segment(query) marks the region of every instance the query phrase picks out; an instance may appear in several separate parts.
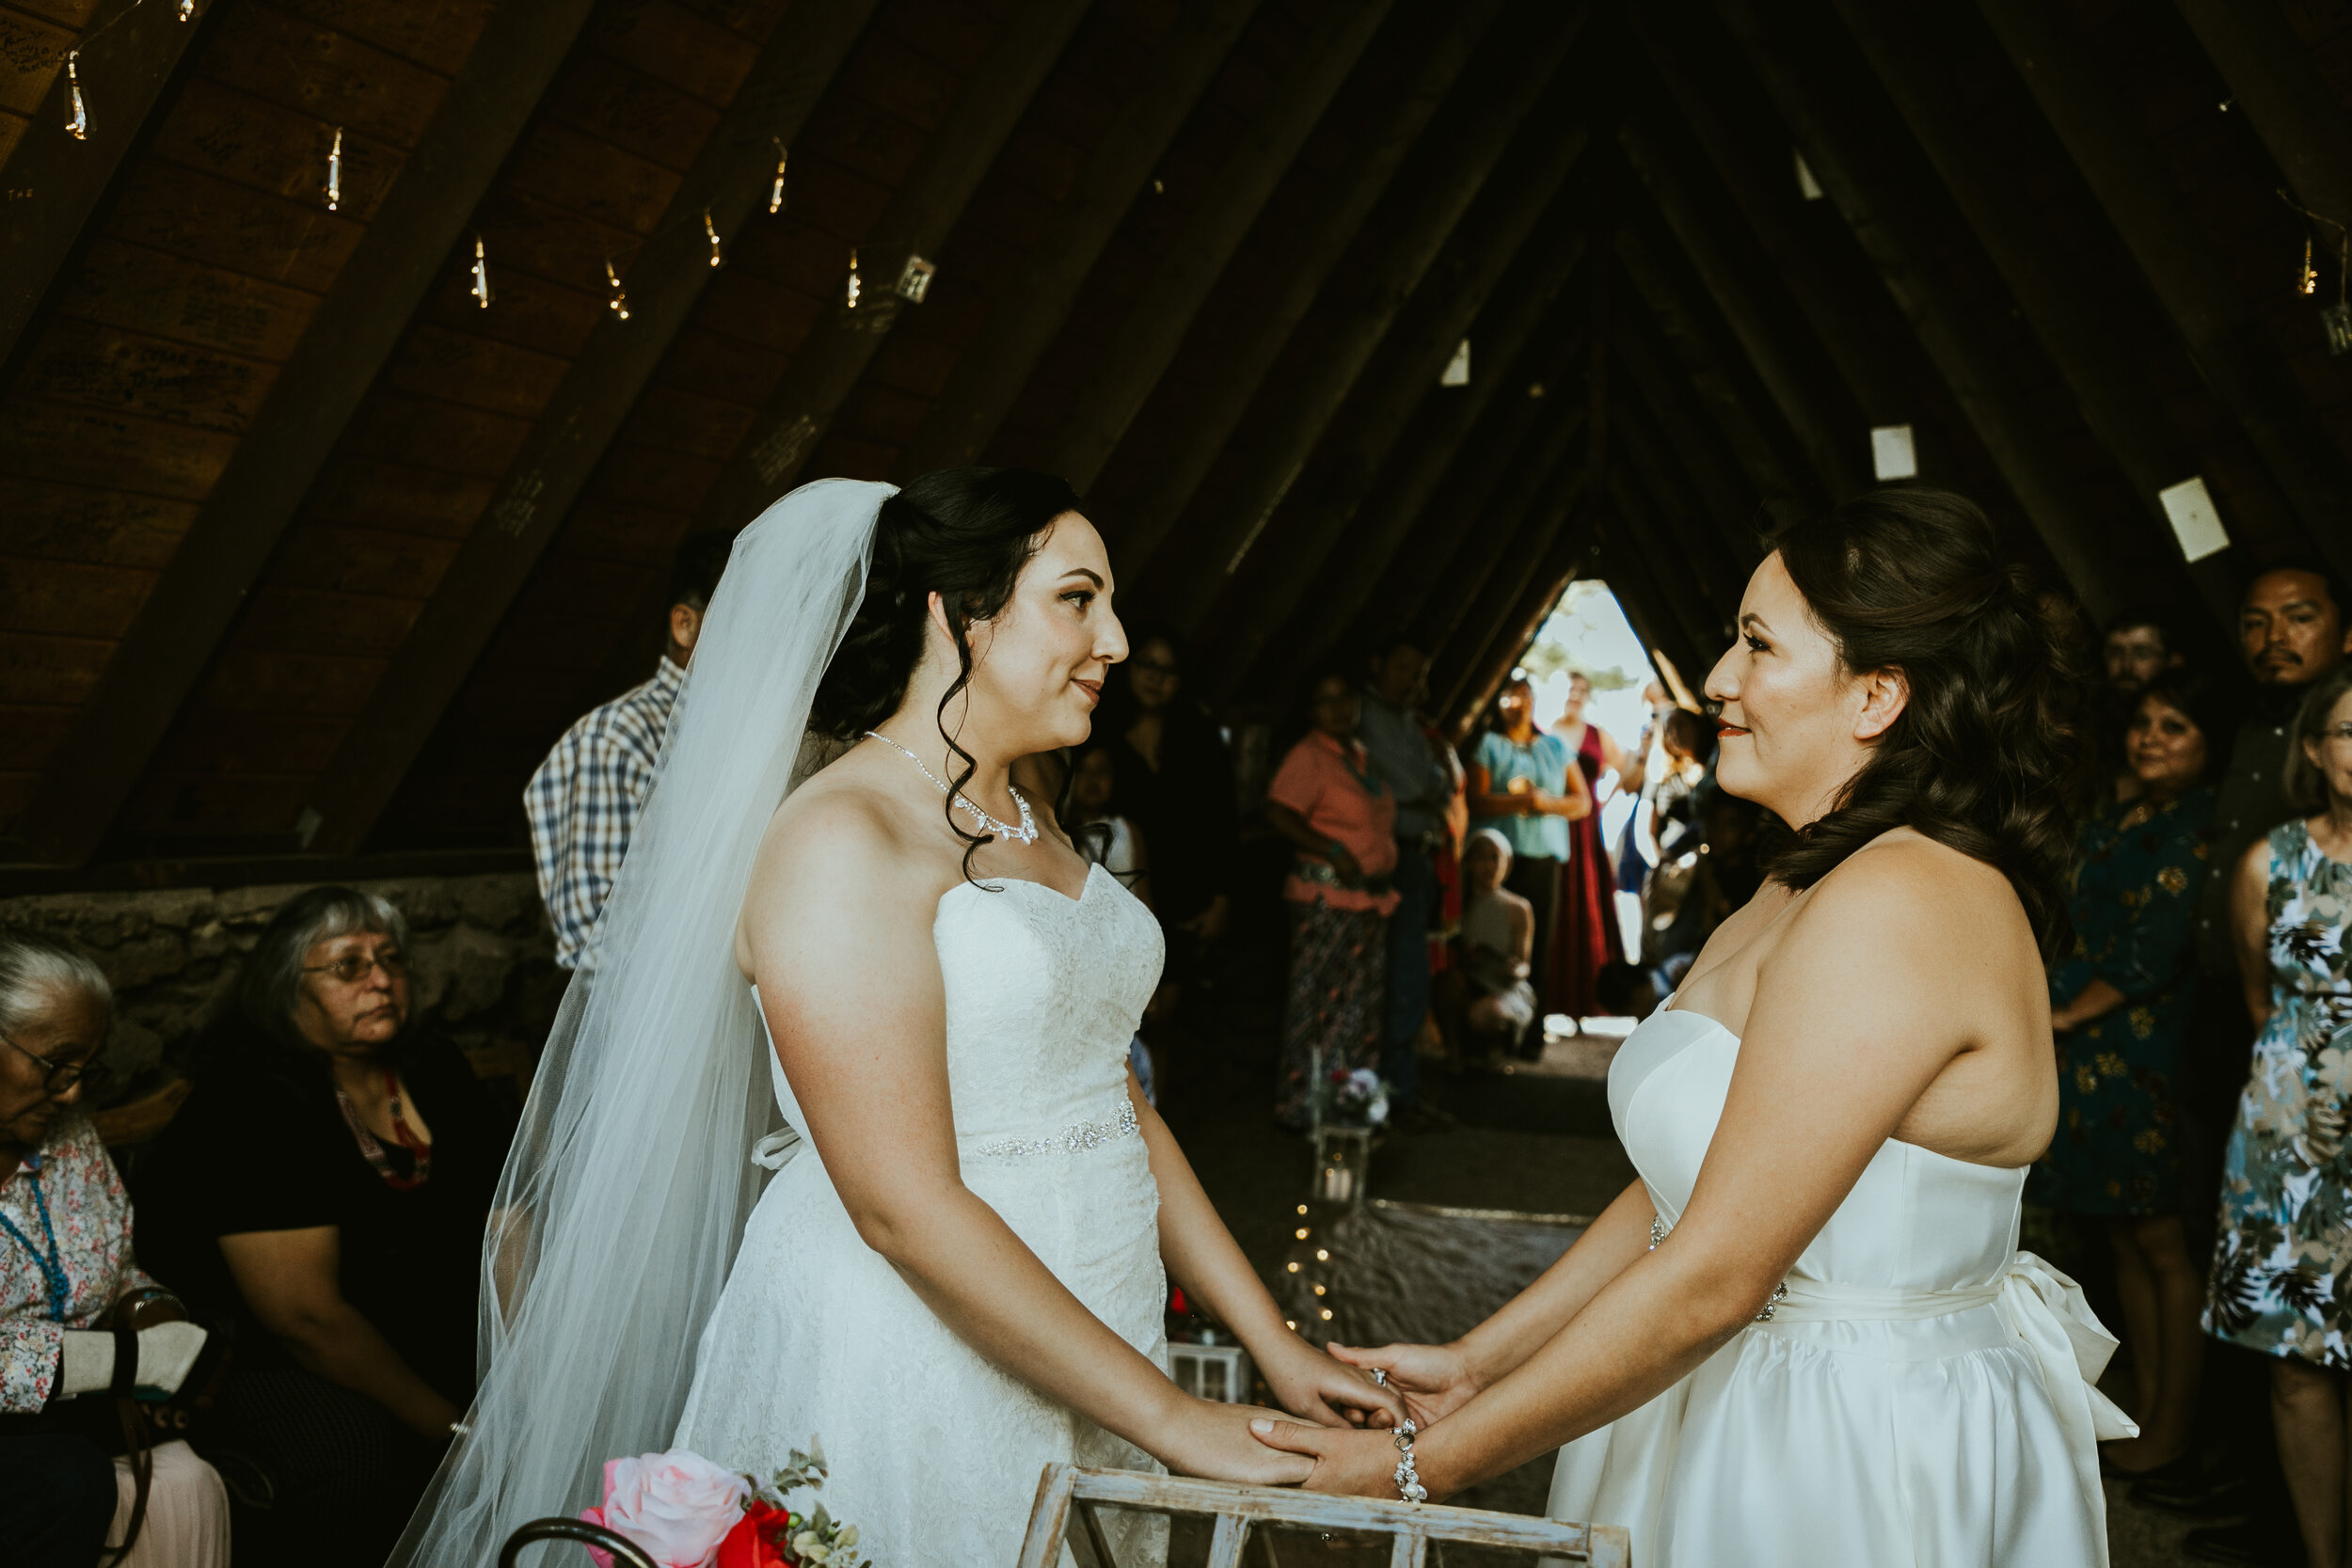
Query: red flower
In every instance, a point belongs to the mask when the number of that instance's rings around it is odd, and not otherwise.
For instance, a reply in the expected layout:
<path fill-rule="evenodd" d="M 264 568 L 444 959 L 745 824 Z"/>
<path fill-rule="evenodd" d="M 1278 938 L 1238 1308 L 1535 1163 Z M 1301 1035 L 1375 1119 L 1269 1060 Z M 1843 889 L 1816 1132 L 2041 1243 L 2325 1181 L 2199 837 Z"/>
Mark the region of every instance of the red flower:
<path fill-rule="evenodd" d="M 797 1560 L 790 1553 L 789 1537 L 793 1515 L 787 1511 L 755 1499 L 717 1548 L 713 1568 L 797 1568 Z"/>

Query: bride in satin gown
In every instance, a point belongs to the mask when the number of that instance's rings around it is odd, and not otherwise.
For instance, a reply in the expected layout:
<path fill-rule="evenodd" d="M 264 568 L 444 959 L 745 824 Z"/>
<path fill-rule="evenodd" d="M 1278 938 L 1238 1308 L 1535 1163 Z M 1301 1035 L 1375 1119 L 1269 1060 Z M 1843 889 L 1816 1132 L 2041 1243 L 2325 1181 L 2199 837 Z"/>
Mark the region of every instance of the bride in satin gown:
<path fill-rule="evenodd" d="M 1642 1567 L 2105 1564 L 2107 1544 L 2095 1444 L 2137 1431 L 2092 1386 L 2113 1347 L 2071 1281 L 2017 1245 L 2024 1173 L 2053 1135 L 2058 1098 L 2042 964 L 2063 928 L 2065 643 L 2020 577 L 2001 565 L 1983 515 L 1958 496 L 1909 488 L 1870 493 L 1780 535 L 1743 595 L 1738 641 L 1708 676 L 1707 692 L 1721 703 L 1720 786 L 1763 805 L 1793 832 L 1768 857 L 1766 887 L 1711 937 L 1677 992 L 1624 1042 L 1609 1074 L 1611 1114 L 1641 1179 L 1528 1291 L 1457 1342 L 1333 1353 L 1386 1375 L 1407 1398 L 1419 1481 L 1438 1497 L 1558 1448 L 1549 1511 L 1557 1517 L 1629 1525 Z M 1395 1441 L 1260 1420 L 1263 1441 L 1318 1460 L 1310 1487 L 1397 1497 Z"/>

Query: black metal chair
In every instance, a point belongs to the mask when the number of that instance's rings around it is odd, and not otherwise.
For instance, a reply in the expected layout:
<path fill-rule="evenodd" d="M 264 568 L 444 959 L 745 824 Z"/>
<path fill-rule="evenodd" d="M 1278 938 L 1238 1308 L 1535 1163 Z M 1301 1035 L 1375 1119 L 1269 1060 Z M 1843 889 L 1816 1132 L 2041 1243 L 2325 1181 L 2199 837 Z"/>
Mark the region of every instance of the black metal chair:
<path fill-rule="evenodd" d="M 549 1540 L 569 1540 L 600 1548 L 629 1568 L 660 1568 L 644 1550 L 630 1540 L 608 1528 L 574 1517 L 551 1516 L 530 1521 L 514 1531 L 501 1550 L 497 1568 L 515 1568 L 521 1551 L 531 1544 Z"/>

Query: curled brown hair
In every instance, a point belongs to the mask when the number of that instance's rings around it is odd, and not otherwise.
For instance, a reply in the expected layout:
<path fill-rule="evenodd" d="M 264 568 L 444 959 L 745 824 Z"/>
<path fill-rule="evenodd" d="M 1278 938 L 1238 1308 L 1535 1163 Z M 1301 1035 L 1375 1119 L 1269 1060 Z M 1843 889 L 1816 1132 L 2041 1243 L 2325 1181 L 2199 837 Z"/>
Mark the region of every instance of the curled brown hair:
<path fill-rule="evenodd" d="M 2074 843 L 2070 809 L 2086 760 L 2075 718 L 2079 625 L 2070 603 L 2037 594 L 2027 573 L 2001 557 L 1990 522 L 1973 502 L 1947 491 L 1907 487 L 1869 491 L 1775 535 L 1771 544 L 1848 671 L 1900 670 L 1908 686 L 1907 705 L 1822 817 L 1777 839 L 1765 855 L 1766 875 L 1793 889 L 1809 888 L 1869 841 L 1904 825 L 2001 871 L 2015 889 L 2045 955 L 2067 941 L 2065 896 Z"/>

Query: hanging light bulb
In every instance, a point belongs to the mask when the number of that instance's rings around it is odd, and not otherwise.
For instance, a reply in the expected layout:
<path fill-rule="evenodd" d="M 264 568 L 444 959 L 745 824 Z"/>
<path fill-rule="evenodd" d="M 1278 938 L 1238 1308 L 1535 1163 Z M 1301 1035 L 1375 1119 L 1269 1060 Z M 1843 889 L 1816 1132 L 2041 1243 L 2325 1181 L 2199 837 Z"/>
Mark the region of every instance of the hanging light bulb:
<path fill-rule="evenodd" d="M 787 176 L 788 150 L 779 138 L 771 138 L 778 150 L 778 160 L 772 182 L 768 210 L 771 215 L 778 213 L 784 208 L 787 193 Z"/>
<path fill-rule="evenodd" d="M 846 309 L 855 310 L 858 307 L 862 288 L 858 266 L 857 250 L 852 246 L 846 287 Z"/>
<path fill-rule="evenodd" d="M 706 231 L 710 246 L 709 266 L 715 270 L 723 265 L 723 260 L 721 240 L 715 230 L 709 209 L 706 208 L 703 214 Z"/>
<path fill-rule="evenodd" d="M 2297 292 L 2305 296 L 2315 293 L 2316 274 L 2313 262 L 2312 242 L 2307 234 L 2305 249 L 2297 281 Z"/>
<path fill-rule="evenodd" d="M 193 16 L 195 8 L 195 0 L 179 0 L 178 12 L 178 19 L 183 23 L 190 21 Z"/>
<path fill-rule="evenodd" d="M 493 292 L 486 267 L 486 255 L 483 237 L 477 234 L 475 246 L 470 293 L 482 309 L 487 309 L 492 302 Z"/>
<path fill-rule="evenodd" d="M 341 190 L 342 128 L 338 127 L 335 131 L 327 166 L 327 178 L 325 191 L 327 209 L 331 212 L 339 208 Z"/>
<path fill-rule="evenodd" d="M 603 263 L 612 291 L 608 306 L 619 321 L 626 321 L 630 318 L 626 294 L 612 260 L 609 256 Z"/>
<path fill-rule="evenodd" d="M 77 60 L 79 51 L 70 51 L 67 59 L 69 85 L 68 118 L 66 127 L 68 133 L 77 140 L 87 140 L 87 119 L 78 81 Z"/>

